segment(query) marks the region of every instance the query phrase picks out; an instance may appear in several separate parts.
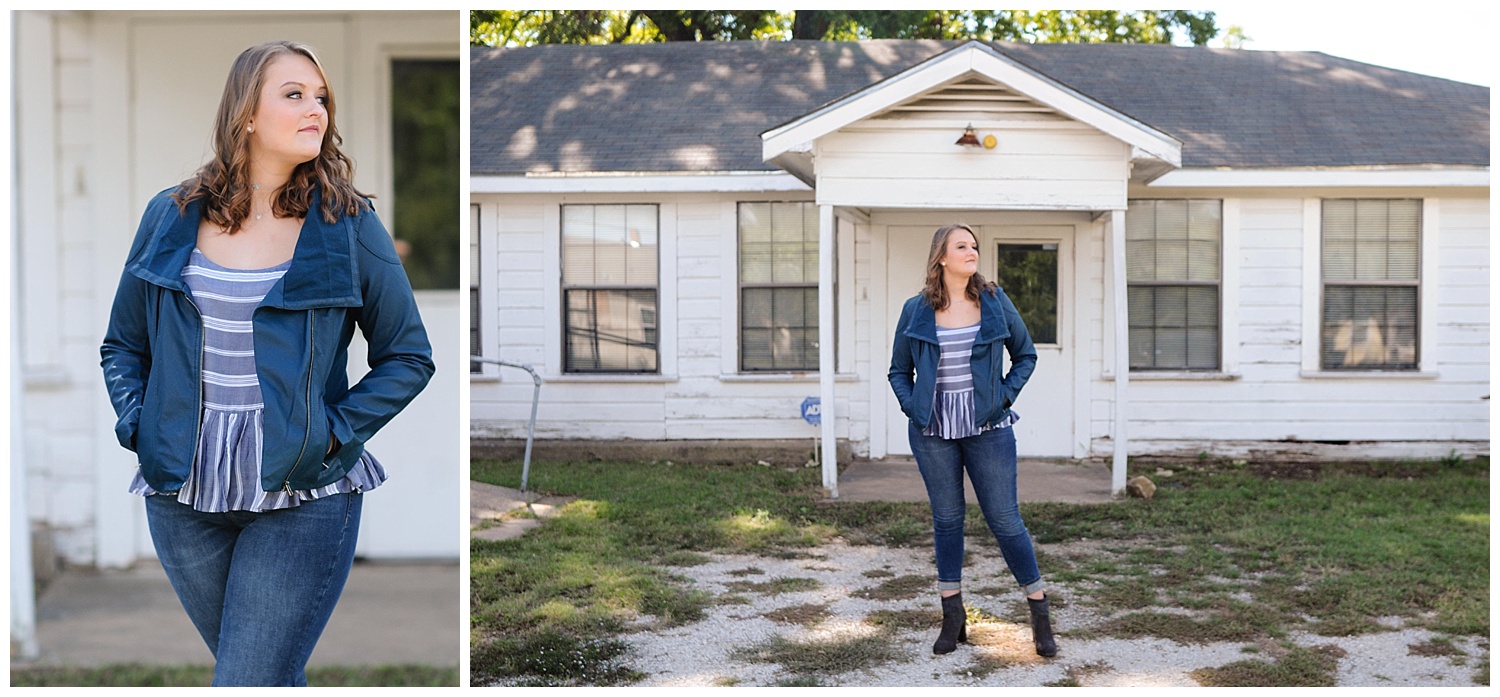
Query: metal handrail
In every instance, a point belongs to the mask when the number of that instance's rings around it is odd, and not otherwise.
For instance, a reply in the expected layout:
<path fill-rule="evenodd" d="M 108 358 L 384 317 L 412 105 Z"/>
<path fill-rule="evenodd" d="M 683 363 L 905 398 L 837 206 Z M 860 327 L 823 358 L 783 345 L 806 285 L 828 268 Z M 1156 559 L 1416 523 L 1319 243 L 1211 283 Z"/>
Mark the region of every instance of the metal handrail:
<path fill-rule="evenodd" d="M 542 379 L 535 369 L 529 364 L 522 364 L 496 359 L 492 359 L 475 356 L 470 356 L 471 363 L 490 364 L 521 369 L 529 373 L 534 383 L 534 388 L 530 421 L 528 427 L 521 484 L 521 491 L 525 494 L 528 490 L 528 481 L 540 392 L 542 384 Z"/>

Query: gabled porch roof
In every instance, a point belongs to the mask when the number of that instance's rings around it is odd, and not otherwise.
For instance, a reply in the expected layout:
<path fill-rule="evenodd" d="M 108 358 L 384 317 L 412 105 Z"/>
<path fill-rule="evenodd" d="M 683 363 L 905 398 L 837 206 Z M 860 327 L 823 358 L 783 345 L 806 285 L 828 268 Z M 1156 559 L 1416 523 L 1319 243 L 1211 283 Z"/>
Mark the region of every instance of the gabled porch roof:
<path fill-rule="evenodd" d="M 1002 54 L 981 41 L 969 41 L 957 47 L 761 134 L 763 157 L 812 185 L 811 144 L 821 137 L 953 83 L 975 77 L 1002 85 L 1075 121 L 1086 124 L 1132 147 L 1132 160 L 1144 166 L 1139 168 L 1153 177 L 1182 165 L 1182 143 L 1178 139 L 1136 120 Z"/>

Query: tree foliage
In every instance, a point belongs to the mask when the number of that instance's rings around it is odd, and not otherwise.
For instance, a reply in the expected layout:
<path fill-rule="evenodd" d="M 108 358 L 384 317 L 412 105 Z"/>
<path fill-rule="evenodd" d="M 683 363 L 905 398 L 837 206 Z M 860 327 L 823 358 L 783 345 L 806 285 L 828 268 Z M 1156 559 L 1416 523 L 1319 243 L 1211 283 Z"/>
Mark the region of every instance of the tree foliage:
<path fill-rule="evenodd" d="M 471 45 L 519 46 L 549 43 L 646 43 L 668 41 L 742 40 L 853 40 L 878 38 L 1011 40 L 1023 42 L 1136 43 L 1188 43 L 1203 46 L 1221 34 L 1212 11 L 1154 10 L 819 10 L 781 12 L 770 10 L 471 10 Z"/>

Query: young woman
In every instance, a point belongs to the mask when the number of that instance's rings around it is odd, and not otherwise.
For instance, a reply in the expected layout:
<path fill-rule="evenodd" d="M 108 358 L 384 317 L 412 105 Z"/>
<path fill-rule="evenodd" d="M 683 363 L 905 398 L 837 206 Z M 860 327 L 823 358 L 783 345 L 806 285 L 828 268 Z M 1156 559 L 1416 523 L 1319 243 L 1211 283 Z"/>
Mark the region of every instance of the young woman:
<path fill-rule="evenodd" d="M 930 249 L 924 290 L 906 302 L 895 330 L 889 379 L 895 396 L 910 421 L 908 430 L 911 447 L 927 489 L 933 517 L 938 586 L 943 614 L 941 632 L 932 649 L 935 654 L 947 654 L 967 640 L 966 617 L 961 594 L 965 510 L 963 475 L 967 471 L 986 521 L 1014 577 L 1028 601 L 1036 653 L 1043 656 L 1056 655 L 1047 598 L 1030 537 L 1019 514 L 1016 485 L 1017 469 L 1016 443 L 1011 426 L 1020 416 L 1009 409 L 1032 373 L 1037 358 L 1026 326 L 1006 294 L 980 274 L 977 236 L 965 225 L 949 225 L 937 230 Z M 1002 346 L 1011 359 L 1010 371 L 1002 373 Z"/>
<path fill-rule="evenodd" d="M 424 388 L 434 371 L 430 346 L 394 244 L 367 199 L 352 186 L 352 163 L 340 150 L 332 90 L 311 48 L 278 40 L 246 49 L 231 67 L 215 121 L 213 157 L 191 178 L 153 198 L 146 208 L 122 274 L 101 352 L 105 381 L 118 418 L 115 434 L 140 462 L 130 492 L 144 496 L 150 532 L 160 561 L 190 618 L 215 657 L 214 685 L 305 685 L 305 665 L 341 593 L 353 560 L 363 493 L 380 486 L 387 474 L 363 445 Z M 347 349 L 356 325 L 368 342 L 369 372 L 351 387 L 346 376 Z"/>

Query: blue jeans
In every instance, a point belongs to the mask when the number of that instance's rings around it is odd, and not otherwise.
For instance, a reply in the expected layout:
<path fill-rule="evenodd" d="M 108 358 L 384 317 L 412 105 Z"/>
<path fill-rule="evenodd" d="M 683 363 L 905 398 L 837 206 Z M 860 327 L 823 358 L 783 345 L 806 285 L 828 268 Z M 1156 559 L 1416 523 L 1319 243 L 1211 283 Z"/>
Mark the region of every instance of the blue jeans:
<path fill-rule="evenodd" d="M 148 522 L 157 555 L 185 610 L 216 659 L 213 686 L 306 686 L 305 666 L 341 594 L 352 565 L 362 502 L 362 494 L 340 494 L 304 502 L 295 508 L 256 513 L 240 511 L 206 514 L 176 500 L 175 493 L 145 497 Z"/>
<path fill-rule="evenodd" d="M 1024 593 L 1030 594 L 1044 588 L 1031 539 L 1020 515 L 1017 498 L 1017 465 L 1016 444 L 1012 428 L 995 428 L 971 437 L 951 440 L 925 435 L 909 422 L 909 440 L 928 493 L 934 524 L 934 543 L 940 590 L 957 590 L 961 588 L 964 553 L 964 525 L 966 513 L 963 479 L 966 469 L 987 525 L 996 538 L 1007 565 Z"/>

